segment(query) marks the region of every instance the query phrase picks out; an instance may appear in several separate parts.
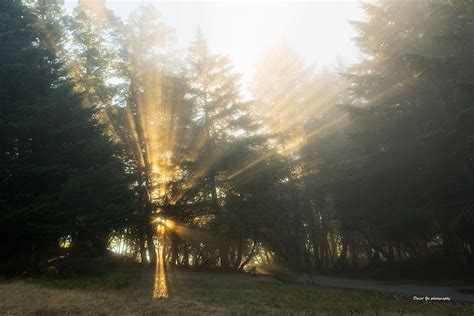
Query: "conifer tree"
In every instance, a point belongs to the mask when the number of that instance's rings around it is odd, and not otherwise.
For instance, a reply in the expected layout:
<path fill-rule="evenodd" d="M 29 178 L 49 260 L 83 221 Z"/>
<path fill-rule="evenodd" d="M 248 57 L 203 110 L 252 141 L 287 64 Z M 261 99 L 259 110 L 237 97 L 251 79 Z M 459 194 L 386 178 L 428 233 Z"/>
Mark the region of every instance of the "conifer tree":
<path fill-rule="evenodd" d="M 110 230 L 124 225 L 132 209 L 132 197 L 128 187 L 130 181 L 124 172 L 122 163 L 115 157 L 116 148 L 104 135 L 103 127 L 93 119 L 94 108 L 82 108 L 80 96 L 73 92 L 71 85 L 60 72 L 61 64 L 38 30 L 38 20 L 18 1 L 2 1 L 0 5 L 0 93 L 1 97 L 0 168 L 1 180 L 0 247 L 3 254 L 1 263 L 3 269 L 21 270 L 27 268 L 36 269 L 40 261 L 48 258 L 48 252 L 57 251 L 60 237 L 71 236 L 71 251 L 83 252 L 82 246 L 89 245 L 86 250 L 93 256 L 105 253 Z"/>
<path fill-rule="evenodd" d="M 473 112 L 472 71 L 466 69 L 472 69 L 473 33 L 473 1 L 451 1 L 437 2 L 425 1 L 403 2 L 381 1 L 364 5 L 369 20 L 355 24 L 360 34 L 357 41 L 366 58 L 350 72 L 352 101 L 350 111 L 354 117 L 354 131 L 357 149 L 356 156 L 367 157 L 354 167 L 360 171 L 358 208 L 363 214 L 367 226 L 361 229 L 376 253 L 381 253 L 389 262 L 393 261 L 395 244 L 412 250 L 416 241 L 426 245 L 434 238 L 433 230 L 439 233 L 447 252 L 467 269 L 469 259 L 472 265 L 472 253 L 466 250 L 472 242 L 472 235 L 459 239 L 460 231 L 454 228 L 466 217 L 462 210 L 470 208 L 473 189 L 472 126 Z"/>

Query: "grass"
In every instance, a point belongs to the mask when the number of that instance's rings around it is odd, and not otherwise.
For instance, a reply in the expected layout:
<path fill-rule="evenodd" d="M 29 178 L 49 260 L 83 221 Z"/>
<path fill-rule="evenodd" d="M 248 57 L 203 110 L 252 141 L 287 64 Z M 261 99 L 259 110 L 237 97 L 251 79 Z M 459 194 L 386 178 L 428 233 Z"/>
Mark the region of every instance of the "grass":
<path fill-rule="evenodd" d="M 42 279 L 38 280 L 42 286 L 50 288 L 60 289 L 67 290 L 77 289 L 88 290 L 105 290 L 122 289 L 128 287 L 132 284 L 133 280 L 128 278 L 118 277 L 76 277 L 72 278 Z"/>
<path fill-rule="evenodd" d="M 283 284 L 269 278 L 235 274 L 222 274 L 179 272 L 169 274 L 168 283 L 169 295 L 167 299 L 152 300 L 153 284 L 153 274 L 145 272 L 135 275 L 99 277 L 92 278 L 78 277 L 63 279 L 0 280 L 0 315 L 8 314 L 17 315 L 202 315 L 260 315 L 264 314 L 277 315 L 474 315 L 474 306 L 449 304 L 437 302 L 415 302 L 407 298 L 365 292 L 336 289 L 316 286 L 292 284 Z"/>

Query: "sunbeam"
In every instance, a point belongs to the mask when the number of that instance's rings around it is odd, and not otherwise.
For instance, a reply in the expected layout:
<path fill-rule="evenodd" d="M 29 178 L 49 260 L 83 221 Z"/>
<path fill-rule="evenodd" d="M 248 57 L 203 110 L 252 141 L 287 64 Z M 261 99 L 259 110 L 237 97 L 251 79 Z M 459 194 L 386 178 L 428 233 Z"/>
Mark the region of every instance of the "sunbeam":
<path fill-rule="evenodd" d="M 165 263 L 165 251 L 164 253 L 165 245 L 165 241 L 166 231 L 168 227 L 167 225 L 167 221 L 160 218 L 158 218 L 154 221 L 157 225 L 156 229 L 158 237 L 157 257 L 154 278 L 153 295 L 153 299 L 166 299 L 169 295 L 168 291 L 168 287 Z"/>
<path fill-rule="evenodd" d="M 400 302 L 405 313 L 462 314 L 471 311 L 466 304 L 420 304 L 419 300 L 474 302 L 473 290 L 429 285 L 438 279 L 449 285 L 468 285 L 474 270 L 474 178 L 473 0 L 401 1 L 383 0 L 312 1 L 301 3 L 172 2 L 152 0 L 0 0 L 0 314 L 7 314 L 214 314 L 353 314 L 355 309 L 364 314 L 398 314 Z M 387 276 L 408 282 L 400 287 L 353 278 L 383 278 Z M 395 294 L 382 297 L 351 292 L 350 288 Z M 337 283 L 350 289 L 343 292 L 325 286 Z M 403 296 L 414 295 L 412 303 Z"/>
<path fill-rule="evenodd" d="M 164 252 L 164 248 L 162 244 L 157 247 L 157 256 L 155 272 L 154 284 L 153 295 L 153 299 L 164 299 L 168 298 L 168 288 L 165 269 Z"/>

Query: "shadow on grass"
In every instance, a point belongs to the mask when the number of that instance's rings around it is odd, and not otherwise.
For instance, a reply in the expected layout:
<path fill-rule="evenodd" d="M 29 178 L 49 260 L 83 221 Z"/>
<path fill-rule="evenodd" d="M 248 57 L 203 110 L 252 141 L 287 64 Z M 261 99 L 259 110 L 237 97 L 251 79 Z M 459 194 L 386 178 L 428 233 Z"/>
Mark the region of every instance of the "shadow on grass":
<path fill-rule="evenodd" d="M 118 290 L 130 287 L 133 283 L 134 280 L 129 278 L 119 277 L 69 277 L 67 278 L 42 278 L 34 281 L 45 287 L 57 289 L 70 290 L 81 290 L 104 289 L 109 289 Z"/>

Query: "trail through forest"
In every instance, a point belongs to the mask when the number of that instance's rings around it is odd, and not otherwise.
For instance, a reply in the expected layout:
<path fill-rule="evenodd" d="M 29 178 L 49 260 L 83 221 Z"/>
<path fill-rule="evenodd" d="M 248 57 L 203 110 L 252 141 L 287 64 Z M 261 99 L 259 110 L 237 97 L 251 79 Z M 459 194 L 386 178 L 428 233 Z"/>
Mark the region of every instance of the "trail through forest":
<path fill-rule="evenodd" d="M 426 297 L 430 298 L 442 298 L 449 297 L 451 301 L 474 302 L 473 288 L 464 286 L 456 287 L 426 285 L 404 284 L 389 284 L 381 281 L 353 279 L 346 278 L 301 274 L 292 277 L 290 280 L 296 283 L 305 284 L 312 284 L 340 288 L 365 290 L 383 292 L 394 293 L 409 296 L 415 296 L 420 300 L 426 300 Z"/>

